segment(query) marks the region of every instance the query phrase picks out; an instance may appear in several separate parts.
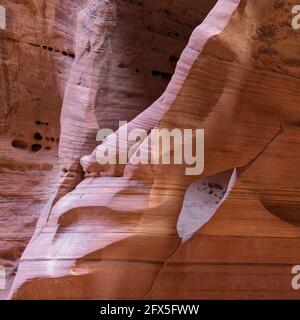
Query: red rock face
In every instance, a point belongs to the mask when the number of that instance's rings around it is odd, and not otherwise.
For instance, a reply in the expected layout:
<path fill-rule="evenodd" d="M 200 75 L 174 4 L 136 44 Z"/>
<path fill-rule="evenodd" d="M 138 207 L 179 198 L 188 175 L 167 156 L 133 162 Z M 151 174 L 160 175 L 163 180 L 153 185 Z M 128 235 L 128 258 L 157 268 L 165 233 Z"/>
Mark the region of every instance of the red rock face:
<path fill-rule="evenodd" d="M 5 1 L 1 4 L 6 8 L 6 29 L 0 31 L 1 41 L 1 91 L 1 176 L 2 180 L 1 213 L 0 264 L 6 267 L 8 279 L 8 290 L 17 268 L 19 259 L 34 231 L 38 219 L 42 213 L 48 214 L 58 187 L 64 189 L 71 190 L 81 178 L 81 168 L 76 165 L 71 171 L 63 166 L 58 167 L 58 146 L 60 135 L 60 116 L 65 90 L 75 58 L 76 47 L 75 42 L 82 32 L 78 45 L 84 47 L 89 32 L 80 25 L 77 31 L 78 16 L 87 6 L 87 1 L 73 1 L 69 3 L 62 1 L 28 1 L 18 4 L 11 1 Z M 97 108 L 99 124 L 117 128 L 119 120 L 130 120 L 155 100 L 164 90 L 193 28 L 200 23 L 215 3 L 192 1 L 188 6 L 182 1 L 175 1 L 170 8 L 168 1 L 132 3 L 120 2 L 117 7 L 117 21 L 116 30 L 109 41 L 111 48 L 101 69 L 102 54 L 97 61 L 84 57 L 85 61 L 75 70 L 73 78 L 76 82 L 77 73 L 85 87 L 85 72 L 88 78 L 97 69 L 99 83 L 89 83 L 88 86 L 95 86 L 106 95 L 105 101 L 101 101 Z M 93 51 L 102 37 L 95 34 L 91 46 Z M 88 151 L 80 150 L 78 154 L 82 156 L 93 149 L 90 145 Z M 0 291 L 1 297 L 5 297 L 8 291 Z M 61 175 L 65 183 L 58 182 Z M 107 66 L 106 77 L 103 71 Z M 74 182 L 74 175 L 79 177 Z"/>
<path fill-rule="evenodd" d="M 0 292 L 1 296 L 16 299 L 61 299 L 198 298 L 298 298 L 298 293 L 291 287 L 291 268 L 300 261 L 298 252 L 299 174 L 299 76 L 297 31 L 291 27 L 293 1 L 273 1 L 219 0 L 214 8 L 216 1 L 136 1 L 95 0 L 89 1 L 26 1 L 23 5 L 5 1 L 7 28 L 1 31 L 1 144 L 2 210 L 0 228 L 0 264 L 7 268 L 8 290 Z M 205 130 L 205 168 L 202 175 L 186 176 L 183 165 L 122 165 L 102 166 L 96 160 L 101 148 L 112 147 L 112 135 L 98 147 L 95 136 L 102 127 L 117 130 L 120 119 L 129 121 L 128 129 L 200 128 Z M 142 152 L 150 138 L 149 134 L 138 149 Z"/>
<path fill-rule="evenodd" d="M 73 6 L 59 4 L 55 2 L 50 3 L 45 1 L 25 1 L 18 3 L 11 1 L 5 1 L 1 3 L 6 8 L 6 29 L 0 31 L 1 39 L 1 92 L 1 174 L 2 180 L 1 187 L 1 217 L 0 264 L 6 266 L 9 288 L 17 268 L 17 262 L 31 237 L 35 228 L 39 216 L 53 194 L 59 172 L 57 168 L 57 155 L 60 132 L 59 120 L 64 90 L 74 58 L 74 32 L 76 21 L 71 17 L 77 15 L 79 1 L 73 1 Z M 1 297 L 7 292 L 0 291 Z"/>

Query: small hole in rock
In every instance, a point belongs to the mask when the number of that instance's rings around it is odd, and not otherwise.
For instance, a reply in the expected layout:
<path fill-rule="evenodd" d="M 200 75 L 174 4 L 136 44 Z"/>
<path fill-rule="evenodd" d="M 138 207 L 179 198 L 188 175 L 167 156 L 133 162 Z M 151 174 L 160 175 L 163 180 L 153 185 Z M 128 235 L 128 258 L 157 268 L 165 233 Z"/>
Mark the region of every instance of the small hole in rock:
<path fill-rule="evenodd" d="M 27 148 L 27 144 L 23 141 L 19 140 L 13 140 L 11 144 L 14 148 L 25 149 Z"/>
<path fill-rule="evenodd" d="M 31 150 L 34 152 L 40 151 L 39 150 L 43 147 L 39 144 L 34 144 L 31 146 Z"/>
<path fill-rule="evenodd" d="M 42 135 L 38 132 L 36 132 L 34 136 L 35 139 L 38 140 L 42 140 L 43 139 Z"/>

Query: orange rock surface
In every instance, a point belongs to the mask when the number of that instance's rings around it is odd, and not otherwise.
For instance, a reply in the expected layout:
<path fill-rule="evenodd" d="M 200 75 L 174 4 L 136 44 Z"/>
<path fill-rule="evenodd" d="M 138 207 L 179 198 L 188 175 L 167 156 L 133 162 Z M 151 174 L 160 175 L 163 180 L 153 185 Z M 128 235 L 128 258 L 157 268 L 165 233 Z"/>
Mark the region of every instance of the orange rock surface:
<path fill-rule="evenodd" d="M 1 31 L 1 63 L 2 138 L 1 175 L 3 179 L 0 251 L 0 263 L 9 270 L 9 287 L 1 296 L 13 299 L 189 299 L 295 299 L 300 295 L 291 285 L 293 265 L 300 264 L 299 244 L 299 143 L 300 103 L 299 32 L 291 27 L 293 1 L 264 0 L 174 1 L 122 1 L 108 0 L 46 2 L 32 0 L 21 6 L 6 0 L 7 29 Z M 98 146 L 95 135 L 103 127 L 117 129 L 119 120 L 129 120 L 128 129 L 200 128 L 205 130 L 205 152 L 204 171 L 201 175 L 187 176 L 182 165 L 129 165 L 100 166 L 96 156 L 100 149 L 112 146 L 112 136 Z M 139 148 L 142 152 L 151 136 L 147 136 Z M 15 17 L 21 14 L 23 18 L 20 26 Z"/>

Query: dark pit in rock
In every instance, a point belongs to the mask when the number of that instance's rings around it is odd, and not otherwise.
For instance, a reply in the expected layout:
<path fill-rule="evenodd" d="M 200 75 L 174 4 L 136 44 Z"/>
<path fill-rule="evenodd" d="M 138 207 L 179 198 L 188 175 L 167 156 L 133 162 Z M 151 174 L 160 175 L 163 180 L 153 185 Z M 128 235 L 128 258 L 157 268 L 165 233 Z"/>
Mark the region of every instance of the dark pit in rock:
<path fill-rule="evenodd" d="M 13 140 L 11 144 L 14 148 L 25 149 L 27 148 L 27 144 L 23 141 L 19 140 Z"/>
<path fill-rule="evenodd" d="M 38 132 L 36 134 L 35 132 L 34 138 L 37 140 L 42 140 L 43 139 L 42 135 Z"/>
<path fill-rule="evenodd" d="M 34 152 L 40 151 L 39 150 L 43 147 L 39 144 L 34 144 L 31 146 L 31 150 Z"/>

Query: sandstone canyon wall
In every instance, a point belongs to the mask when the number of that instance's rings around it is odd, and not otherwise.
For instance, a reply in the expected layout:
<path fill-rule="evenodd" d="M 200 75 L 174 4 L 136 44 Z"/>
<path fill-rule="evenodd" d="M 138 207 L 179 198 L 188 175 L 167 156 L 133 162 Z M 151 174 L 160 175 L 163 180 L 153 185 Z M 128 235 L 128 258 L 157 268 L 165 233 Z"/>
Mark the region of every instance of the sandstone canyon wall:
<path fill-rule="evenodd" d="M 1 210 L 0 264 L 6 267 L 8 284 L 7 290 L 0 292 L 2 299 L 7 295 L 18 265 L 18 261 L 33 233 L 38 219 L 43 211 L 48 214 L 57 191 L 59 177 L 70 182 L 72 190 L 73 177 L 82 173 L 81 167 L 68 172 L 66 168 L 58 166 L 58 140 L 60 136 L 60 115 L 66 86 L 75 57 L 75 42 L 77 34 L 78 14 L 87 7 L 88 1 L 48 1 L 34 0 L 32 1 L 1 1 L 6 10 L 6 30 L 0 30 L 1 46 Z M 110 56 L 114 74 L 111 78 L 110 102 L 119 114 L 106 117 L 116 129 L 119 120 L 129 120 L 149 105 L 163 92 L 176 65 L 177 60 L 195 26 L 200 23 L 212 7 L 215 1 L 191 1 L 188 6 L 182 1 L 176 1 L 170 6 L 168 1 L 120 1 L 118 8 L 118 30 L 114 39 L 115 44 L 114 57 Z"/>
<path fill-rule="evenodd" d="M 7 29 L 1 31 L 1 213 L 0 264 L 8 268 L 8 290 L 1 292 L 2 298 L 25 299 L 77 299 L 180 298 L 184 299 L 231 298 L 298 298 L 300 294 L 291 287 L 291 267 L 300 263 L 299 246 L 299 107 L 299 31 L 291 29 L 293 1 L 263 0 L 175 1 L 127 1 L 123 0 L 61 1 L 3 1 L 7 14 Z M 135 128 L 205 128 L 205 170 L 201 176 L 186 176 L 182 166 L 149 165 L 101 166 L 96 161 L 96 152 L 112 143 L 109 139 L 97 147 L 96 134 L 101 127 L 117 129 L 119 120 L 129 120 L 128 130 Z M 140 147 L 145 147 L 149 135 Z"/>

